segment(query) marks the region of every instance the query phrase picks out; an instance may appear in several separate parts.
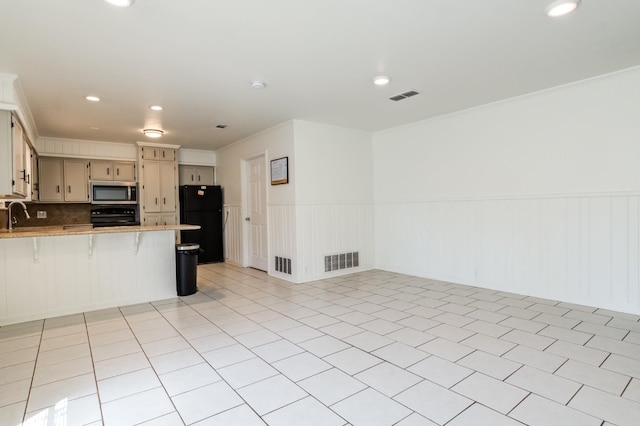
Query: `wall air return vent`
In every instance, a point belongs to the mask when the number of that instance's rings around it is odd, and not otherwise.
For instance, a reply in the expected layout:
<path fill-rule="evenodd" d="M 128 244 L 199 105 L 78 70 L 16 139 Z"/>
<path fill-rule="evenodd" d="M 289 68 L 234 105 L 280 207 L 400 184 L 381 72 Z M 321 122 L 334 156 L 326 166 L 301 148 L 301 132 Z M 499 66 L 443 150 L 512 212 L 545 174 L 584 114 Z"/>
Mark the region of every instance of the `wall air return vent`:
<path fill-rule="evenodd" d="M 351 268 L 359 266 L 359 252 L 348 252 L 344 253 L 325 256 L 325 272 L 329 272 L 339 270 Z"/>
<path fill-rule="evenodd" d="M 419 92 L 413 91 L 409 91 L 396 95 L 388 99 L 395 101 L 399 101 L 419 94 Z"/>
<path fill-rule="evenodd" d="M 292 274 L 291 259 L 277 256 L 275 256 L 275 271 L 291 275 Z"/>

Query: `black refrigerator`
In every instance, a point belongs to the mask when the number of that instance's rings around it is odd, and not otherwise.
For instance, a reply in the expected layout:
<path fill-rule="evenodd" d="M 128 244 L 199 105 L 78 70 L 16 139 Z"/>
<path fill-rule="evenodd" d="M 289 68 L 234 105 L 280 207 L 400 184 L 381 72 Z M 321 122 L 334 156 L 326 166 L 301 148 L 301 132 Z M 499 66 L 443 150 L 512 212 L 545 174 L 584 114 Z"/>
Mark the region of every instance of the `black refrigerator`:
<path fill-rule="evenodd" d="M 200 230 L 181 231 L 181 243 L 199 243 L 201 251 L 198 257 L 198 263 L 204 263 L 223 262 L 223 203 L 222 190 L 220 186 L 183 185 L 179 187 L 180 203 L 180 224 L 201 225 Z"/>

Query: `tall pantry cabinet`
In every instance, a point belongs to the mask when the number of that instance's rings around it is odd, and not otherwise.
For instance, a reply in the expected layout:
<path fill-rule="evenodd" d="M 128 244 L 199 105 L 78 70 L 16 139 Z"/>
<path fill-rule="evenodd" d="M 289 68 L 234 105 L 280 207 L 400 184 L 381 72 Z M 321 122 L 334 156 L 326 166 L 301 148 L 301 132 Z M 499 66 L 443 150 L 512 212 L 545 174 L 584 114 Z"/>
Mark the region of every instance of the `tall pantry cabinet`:
<path fill-rule="evenodd" d="M 140 221 L 143 226 L 174 225 L 178 223 L 178 214 L 179 210 L 177 192 L 178 194 L 178 172 L 177 151 L 180 146 L 170 145 L 149 144 L 138 142 L 138 153 L 140 204 Z"/>

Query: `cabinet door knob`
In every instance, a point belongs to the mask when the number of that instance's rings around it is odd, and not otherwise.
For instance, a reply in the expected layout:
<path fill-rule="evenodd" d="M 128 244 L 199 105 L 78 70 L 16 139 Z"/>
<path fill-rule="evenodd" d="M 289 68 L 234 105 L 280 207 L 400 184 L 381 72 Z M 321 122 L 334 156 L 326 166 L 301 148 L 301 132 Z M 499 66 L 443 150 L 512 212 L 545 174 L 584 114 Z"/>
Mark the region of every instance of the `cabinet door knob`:
<path fill-rule="evenodd" d="M 250 221 L 250 217 L 246 217 L 245 220 L 245 221 L 249 222 Z"/>

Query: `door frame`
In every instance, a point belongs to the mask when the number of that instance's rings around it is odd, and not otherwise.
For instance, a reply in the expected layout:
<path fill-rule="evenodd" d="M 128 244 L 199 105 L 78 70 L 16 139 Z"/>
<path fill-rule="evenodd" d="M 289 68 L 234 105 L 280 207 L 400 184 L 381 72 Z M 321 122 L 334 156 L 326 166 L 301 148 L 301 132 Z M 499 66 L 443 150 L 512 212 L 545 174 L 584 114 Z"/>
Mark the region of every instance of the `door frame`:
<path fill-rule="evenodd" d="M 249 263 L 250 255 L 249 247 L 250 239 L 248 228 L 249 224 L 244 220 L 248 215 L 249 194 L 247 176 L 249 170 L 248 163 L 262 157 L 265 165 L 265 201 L 266 207 L 265 211 L 267 218 L 266 228 L 267 250 L 267 274 L 270 274 L 271 270 L 269 236 L 270 236 L 268 200 L 269 193 L 268 186 L 269 179 L 268 170 L 268 149 L 263 151 L 257 152 L 241 157 L 241 181 L 242 203 L 242 215 L 241 219 L 243 223 L 242 230 L 242 242 L 243 246 L 242 255 L 243 258 L 242 263 L 242 267 L 250 267 Z"/>

